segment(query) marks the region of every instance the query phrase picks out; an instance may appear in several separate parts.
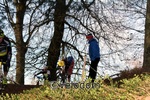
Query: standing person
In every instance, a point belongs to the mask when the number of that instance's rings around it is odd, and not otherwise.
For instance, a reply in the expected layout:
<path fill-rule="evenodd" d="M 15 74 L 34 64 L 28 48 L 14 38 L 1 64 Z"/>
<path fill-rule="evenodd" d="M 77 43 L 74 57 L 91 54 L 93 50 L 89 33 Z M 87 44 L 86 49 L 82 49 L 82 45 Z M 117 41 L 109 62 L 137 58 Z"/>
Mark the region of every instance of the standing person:
<path fill-rule="evenodd" d="M 67 74 L 68 78 L 67 76 L 68 80 L 69 83 L 70 81 L 71 75 L 73 71 L 74 65 L 74 58 L 72 56 L 68 56 L 70 57 L 67 57 L 59 61 L 58 64 L 59 67 L 65 67 L 65 70 L 64 68 L 63 73 Z"/>
<path fill-rule="evenodd" d="M 2 62 L 3 66 L 4 76 L 6 77 L 8 73 L 10 66 L 10 64 L 12 53 L 11 43 L 8 37 L 5 36 L 3 30 L 0 29 L 0 62 Z"/>
<path fill-rule="evenodd" d="M 86 34 L 86 39 L 88 40 L 89 46 L 89 56 L 91 61 L 89 73 L 89 78 L 93 79 L 92 80 L 93 83 L 96 77 L 97 69 L 98 64 L 100 60 L 100 49 L 98 43 L 95 38 L 94 38 L 92 34 L 88 34 L 87 36 Z"/>

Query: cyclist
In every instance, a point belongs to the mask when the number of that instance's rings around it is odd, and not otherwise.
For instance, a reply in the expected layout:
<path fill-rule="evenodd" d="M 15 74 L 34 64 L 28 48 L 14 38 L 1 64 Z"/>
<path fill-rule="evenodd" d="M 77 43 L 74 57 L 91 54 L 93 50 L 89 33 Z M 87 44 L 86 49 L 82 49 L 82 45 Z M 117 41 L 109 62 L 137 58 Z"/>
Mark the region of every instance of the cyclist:
<path fill-rule="evenodd" d="M 69 83 L 70 81 L 71 75 L 73 70 L 74 64 L 74 58 L 71 56 L 67 57 L 66 58 L 59 61 L 58 60 L 58 65 L 59 67 L 63 67 L 63 72 L 67 74 L 68 78 L 67 76 L 68 80 Z"/>
<path fill-rule="evenodd" d="M 5 36 L 3 30 L 0 29 L 0 61 L 1 61 L 3 65 L 4 77 L 6 77 L 8 73 L 10 66 L 10 64 L 12 53 L 11 43 L 8 37 Z"/>
<path fill-rule="evenodd" d="M 50 71 L 46 65 L 40 72 L 34 75 L 34 77 L 40 74 L 43 74 L 43 79 L 46 80 L 50 81 Z"/>

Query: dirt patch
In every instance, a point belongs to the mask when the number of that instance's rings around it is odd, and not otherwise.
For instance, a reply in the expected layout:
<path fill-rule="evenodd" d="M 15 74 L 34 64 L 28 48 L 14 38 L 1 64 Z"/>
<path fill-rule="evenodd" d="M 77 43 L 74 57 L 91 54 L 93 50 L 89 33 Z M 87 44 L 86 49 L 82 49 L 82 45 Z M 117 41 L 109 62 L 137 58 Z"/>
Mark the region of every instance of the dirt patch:
<path fill-rule="evenodd" d="M 7 84 L 4 89 L 5 90 L 0 90 L 0 94 L 5 94 L 3 95 L 8 94 L 10 95 L 11 94 L 17 94 L 21 93 L 25 90 L 29 90 L 34 88 L 38 88 L 41 86 L 39 85 L 25 85 L 11 84 Z"/>

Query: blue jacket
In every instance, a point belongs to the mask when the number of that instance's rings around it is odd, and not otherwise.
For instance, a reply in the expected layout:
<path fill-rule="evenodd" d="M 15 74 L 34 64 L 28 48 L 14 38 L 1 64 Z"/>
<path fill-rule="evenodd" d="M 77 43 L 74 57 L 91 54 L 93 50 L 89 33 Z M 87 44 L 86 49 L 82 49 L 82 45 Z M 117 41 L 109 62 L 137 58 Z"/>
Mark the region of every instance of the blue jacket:
<path fill-rule="evenodd" d="M 89 42 L 89 54 L 91 61 L 94 61 L 96 58 L 100 58 L 100 49 L 97 41 L 95 40 L 97 39 L 91 38 L 93 39 L 89 40 L 88 44 Z"/>

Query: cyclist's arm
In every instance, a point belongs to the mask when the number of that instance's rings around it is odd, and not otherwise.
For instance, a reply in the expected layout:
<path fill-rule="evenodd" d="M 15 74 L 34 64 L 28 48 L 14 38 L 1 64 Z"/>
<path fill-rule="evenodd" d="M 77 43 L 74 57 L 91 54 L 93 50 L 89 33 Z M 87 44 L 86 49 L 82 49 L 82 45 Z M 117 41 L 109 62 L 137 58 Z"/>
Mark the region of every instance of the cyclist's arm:
<path fill-rule="evenodd" d="M 12 55 L 12 52 L 11 43 L 8 37 L 7 38 L 5 35 L 4 40 L 7 46 L 7 50 L 9 50 L 7 52 L 8 58 L 6 59 L 10 60 Z"/>
<path fill-rule="evenodd" d="M 12 50 L 11 43 L 9 39 L 8 40 L 8 46 L 7 44 L 8 52 L 9 56 L 10 54 L 10 58 L 11 60 Z"/>

